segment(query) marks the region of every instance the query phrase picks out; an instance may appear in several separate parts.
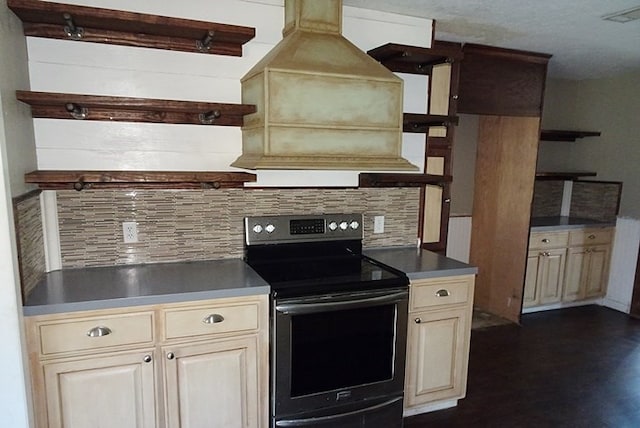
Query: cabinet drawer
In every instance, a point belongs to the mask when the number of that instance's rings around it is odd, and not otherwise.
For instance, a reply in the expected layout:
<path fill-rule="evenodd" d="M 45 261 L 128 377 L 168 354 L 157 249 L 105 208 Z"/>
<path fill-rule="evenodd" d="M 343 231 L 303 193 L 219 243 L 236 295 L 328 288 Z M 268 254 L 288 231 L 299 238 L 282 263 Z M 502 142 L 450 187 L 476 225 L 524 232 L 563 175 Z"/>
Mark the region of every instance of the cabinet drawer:
<path fill-rule="evenodd" d="M 603 228 L 599 229 L 587 229 L 572 231 L 570 233 L 570 246 L 595 245 L 611 243 L 612 237 L 612 229 L 608 228 Z"/>
<path fill-rule="evenodd" d="M 73 319 L 60 322 L 39 324 L 39 331 L 41 351 L 43 355 L 74 351 L 95 350 L 102 350 L 106 348 L 126 345 L 141 344 L 147 344 L 153 342 L 153 313 L 144 313 Z"/>
<path fill-rule="evenodd" d="M 569 232 L 535 232 L 530 235 L 529 250 L 538 249 L 548 249 L 553 248 L 566 247 L 569 239 Z"/>
<path fill-rule="evenodd" d="M 411 311 L 429 307 L 445 305 L 460 304 L 468 302 L 472 297 L 472 278 L 456 278 L 458 279 L 446 280 L 440 279 L 432 281 L 416 281 L 411 283 L 410 302 L 410 309 Z"/>
<path fill-rule="evenodd" d="M 211 305 L 196 308 L 172 309 L 164 311 L 165 321 L 165 339 L 171 339 L 193 336 L 223 333 L 251 330 L 257 330 L 259 326 L 259 309 L 257 304 L 248 304 L 244 305 L 222 306 Z"/>

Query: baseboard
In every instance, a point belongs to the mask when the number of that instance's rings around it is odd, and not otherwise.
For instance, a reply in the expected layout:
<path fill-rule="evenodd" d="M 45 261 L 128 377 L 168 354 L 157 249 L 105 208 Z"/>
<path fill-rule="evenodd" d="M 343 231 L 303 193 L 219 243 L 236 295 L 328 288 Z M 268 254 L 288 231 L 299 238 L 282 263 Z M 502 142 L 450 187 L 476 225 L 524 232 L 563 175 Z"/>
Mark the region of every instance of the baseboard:
<path fill-rule="evenodd" d="M 552 310 L 580 306 L 591 305 L 595 304 L 603 306 L 608 306 L 603 303 L 604 299 L 600 298 L 590 299 L 577 301 L 573 302 L 560 302 L 546 305 L 542 305 L 528 308 L 523 308 L 522 313 L 523 314 Z"/>
<path fill-rule="evenodd" d="M 606 298 L 605 297 L 602 301 L 602 306 L 603 306 L 625 313 L 630 313 L 630 304 L 627 302 L 620 302 L 612 299 Z"/>
<path fill-rule="evenodd" d="M 414 415 L 436 411 L 456 407 L 458 399 L 452 400 L 440 401 L 412 407 L 407 409 L 404 409 L 403 414 L 404 417 L 414 416 Z"/>

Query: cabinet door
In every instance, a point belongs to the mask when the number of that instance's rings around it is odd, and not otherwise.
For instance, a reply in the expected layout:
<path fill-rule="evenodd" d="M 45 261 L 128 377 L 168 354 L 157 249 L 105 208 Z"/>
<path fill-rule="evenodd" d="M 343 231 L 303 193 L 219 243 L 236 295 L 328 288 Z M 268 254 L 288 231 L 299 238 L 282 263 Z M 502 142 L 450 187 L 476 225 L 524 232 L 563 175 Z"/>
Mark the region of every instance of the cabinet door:
<path fill-rule="evenodd" d="M 608 271 L 610 247 L 608 246 L 594 246 L 588 248 L 589 261 L 585 284 L 585 297 L 599 297 L 605 294 L 608 277 Z"/>
<path fill-rule="evenodd" d="M 257 340 L 255 336 L 236 339 L 221 340 L 199 344 L 168 346 L 163 348 L 164 359 L 165 391 L 167 425 L 172 428 L 189 428 L 212 427 L 239 428 L 258 427 L 260 422 L 258 379 Z"/>
<path fill-rule="evenodd" d="M 410 314 L 408 333 L 407 368 L 405 386 L 405 406 L 409 407 L 438 400 L 460 398 L 464 396 L 466 384 L 469 336 L 470 332 L 468 308 L 462 308 L 437 312 L 420 312 Z"/>
<path fill-rule="evenodd" d="M 562 296 L 565 268 L 566 249 L 556 249 L 541 252 L 541 259 L 538 274 L 538 279 L 540 294 L 539 300 L 540 304 L 545 304 L 559 302 Z"/>
<path fill-rule="evenodd" d="M 90 356 L 80 360 L 57 362 L 48 362 L 43 364 L 49 428 L 77 428 L 100 427 L 135 428 L 155 428 L 156 398 L 154 375 L 153 350 L 146 352 L 140 352 L 110 356 Z"/>
<path fill-rule="evenodd" d="M 538 281 L 538 276 L 540 257 L 540 251 L 529 251 L 527 260 L 523 298 L 523 307 L 531 307 L 539 304 Z"/>
<path fill-rule="evenodd" d="M 564 288 L 562 300 L 567 301 L 572 301 L 584 298 L 585 292 L 585 284 L 587 272 L 586 266 L 588 266 L 588 255 L 586 247 L 572 247 L 568 249 Z"/>

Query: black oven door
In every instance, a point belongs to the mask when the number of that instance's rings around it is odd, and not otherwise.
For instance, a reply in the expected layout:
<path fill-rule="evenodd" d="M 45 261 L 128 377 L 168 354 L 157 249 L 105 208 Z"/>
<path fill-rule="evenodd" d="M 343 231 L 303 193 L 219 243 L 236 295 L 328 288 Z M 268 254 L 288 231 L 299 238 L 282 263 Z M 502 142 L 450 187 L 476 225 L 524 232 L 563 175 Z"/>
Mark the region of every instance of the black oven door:
<path fill-rule="evenodd" d="M 342 413 L 346 417 L 364 412 L 368 409 L 383 411 L 384 403 L 389 403 L 401 417 L 404 379 L 408 294 L 407 286 L 390 289 L 275 300 L 273 304 L 272 391 L 272 411 L 275 426 L 313 426 L 302 421 L 331 421 Z M 334 407 L 336 415 L 326 409 Z"/>

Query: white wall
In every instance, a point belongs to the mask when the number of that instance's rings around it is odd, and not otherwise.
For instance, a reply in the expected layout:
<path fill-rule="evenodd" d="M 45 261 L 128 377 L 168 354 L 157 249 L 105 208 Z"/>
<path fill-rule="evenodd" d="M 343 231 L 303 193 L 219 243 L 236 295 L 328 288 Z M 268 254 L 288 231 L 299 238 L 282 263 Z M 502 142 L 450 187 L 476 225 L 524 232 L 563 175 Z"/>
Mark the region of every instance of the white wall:
<path fill-rule="evenodd" d="M 15 89 L 28 89 L 25 42 L 20 22 L 7 10 L 5 0 L 0 0 L 0 96 L 0 309 L 0 341 L 2 348 L 0 355 L 0 423 L 3 427 L 18 428 L 29 426 L 29 417 L 26 384 L 26 360 L 23 356 L 23 340 L 20 291 L 11 197 L 24 193 L 28 188 L 24 183 L 23 174 L 29 170 L 35 168 L 35 150 L 30 115 L 27 107 L 19 105 L 15 98 Z"/>
<path fill-rule="evenodd" d="M 30 71 L 32 90 L 107 95 L 236 103 L 240 102 L 240 78 L 282 38 L 283 14 L 282 1 L 210 0 L 167 1 L 143 0 L 132 2 L 125 0 L 71 0 L 66 3 L 79 4 L 255 27 L 257 37 L 245 45 L 243 58 L 229 57 L 33 38 L 28 38 Z M 35 125 L 39 169 L 228 170 L 241 151 L 241 130 L 234 127 L 123 123 L 36 119 Z M 343 23 L 345 36 L 365 51 L 388 42 L 430 46 L 432 20 L 345 7 Z M 283 171 L 259 171 L 259 185 L 326 185 L 349 186 L 356 185 L 358 172 L 350 171 L 287 172 Z M 405 111 L 425 112 L 427 79 L 423 76 L 405 76 Z M 424 136 L 406 133 L 403 155 L 413 163 L 423 166 Z"/>

